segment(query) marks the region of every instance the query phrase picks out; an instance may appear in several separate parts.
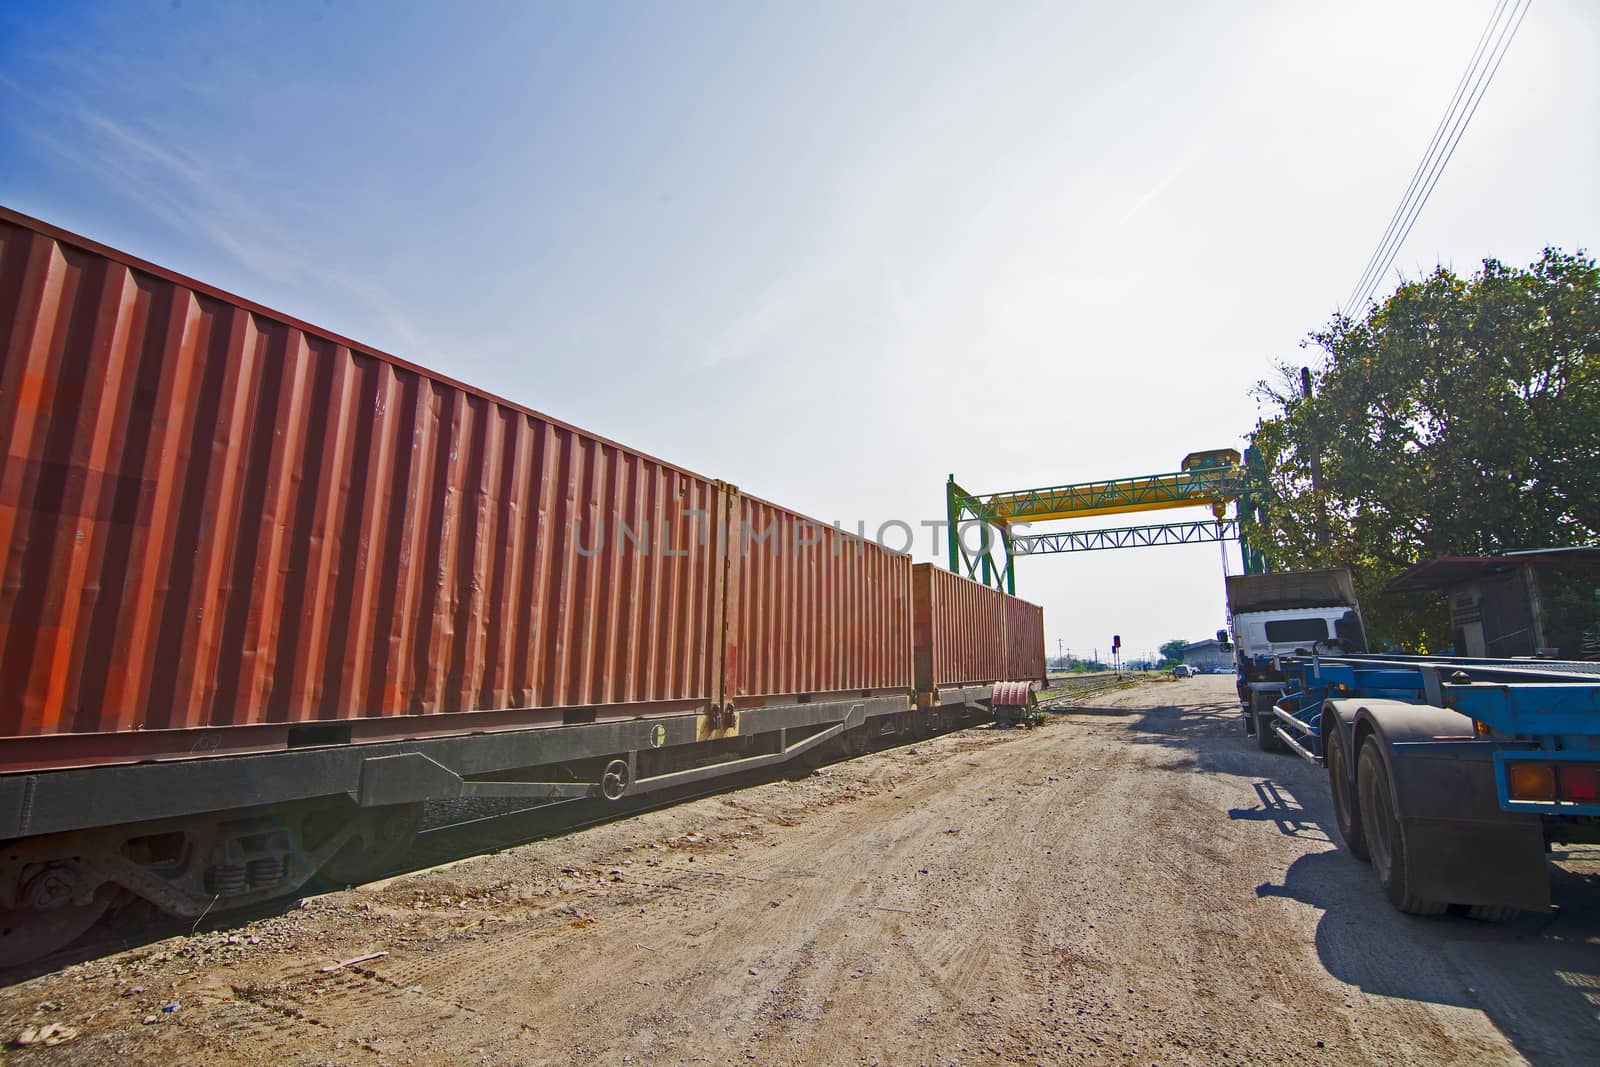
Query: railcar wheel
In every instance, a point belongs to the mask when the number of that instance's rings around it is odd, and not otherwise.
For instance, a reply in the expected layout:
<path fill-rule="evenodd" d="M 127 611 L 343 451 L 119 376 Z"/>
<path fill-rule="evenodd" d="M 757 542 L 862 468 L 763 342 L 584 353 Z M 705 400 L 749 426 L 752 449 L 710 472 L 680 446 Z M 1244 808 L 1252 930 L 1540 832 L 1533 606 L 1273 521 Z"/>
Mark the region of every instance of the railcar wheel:
<path fill-rule="evenodd" d="M 0 968 L 16 967 L 41 958 L 66 947 L 91 928 L 109 906 L 110 897 L 103 893 L 86 905 L 71 904 L 50 908 L 0 908 Z"/>
<path fill-rule="evenodd" d="M 1370 862 L 1370 857 L 1359 811 L 1354 780 L 1342 733 L 1336 723 L 1331 728 L 1323 731 L 1326 742 L 1326 754 L 1325 759 L 1338 832 L 1351 855 L 1363 862 Z M 1332 712 L 1324 712 L 1324 724 L 1332 717 Z"/>
<path fill-rule="evenodd" d="M 1439 915 L 1447 910 L 1447 903 L 1418 897 L 1411 891 L 1405 853 L 1403 829 L 1394 805 L 1387 765 L 1379 738 L 1374 734 L 1365 738 L 1358 758 L 1357 777 L 1357 792 L 1359 811 L 1374 872 L 1391 903 L 1400 911 L 1423 916 Z"/>
<path fill-rule="evenodd" d="M 840 735 L 839 742 L 840 749 L 846 758 L 855 758 L 865 754 L 870 746 L 871 738 L 867 724 L 853 729 L 847 729 Z"/>
<path fill-rule="evenodd" d="M 347 845 L 322 865 L 316 876 L 326 885 L 341 887 L 370 881 L 387 873 L 407 854 L 414 843 L 423 813 L 423 804 L 419 802 L 351 812 L 336 808 L 308 819 L 307 835 L 309 847 L 315 848 L 318 839 L 324 840 L 340 828 L 342 819 L 358 820 L 360 824 L 358 832 Z"/>

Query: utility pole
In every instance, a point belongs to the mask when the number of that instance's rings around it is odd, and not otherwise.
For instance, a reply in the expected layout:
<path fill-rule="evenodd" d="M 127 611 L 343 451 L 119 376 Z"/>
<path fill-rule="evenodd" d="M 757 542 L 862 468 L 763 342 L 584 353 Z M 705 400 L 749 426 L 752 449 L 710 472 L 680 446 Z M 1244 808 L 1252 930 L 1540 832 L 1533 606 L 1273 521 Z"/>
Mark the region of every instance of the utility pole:
<path fill-rule="evenodd" d="M 1314 419 L 1311 419 L 1311 439 L 1310 472 L 1315 504 L 1315 525 L 1318 548 L 1327 553 L 1330 536 L 1327 510 L 1322 491 L 1322 472 L 1320 456 L 1320 441 Z M 1301 389 L 1303 399 L 1309 403 L 1312 399 L 1312 377 L 1309 367 L 1301 367 Z M 1321 565 L 1328 566 L 1328 561 L 1324 559 Z"/>

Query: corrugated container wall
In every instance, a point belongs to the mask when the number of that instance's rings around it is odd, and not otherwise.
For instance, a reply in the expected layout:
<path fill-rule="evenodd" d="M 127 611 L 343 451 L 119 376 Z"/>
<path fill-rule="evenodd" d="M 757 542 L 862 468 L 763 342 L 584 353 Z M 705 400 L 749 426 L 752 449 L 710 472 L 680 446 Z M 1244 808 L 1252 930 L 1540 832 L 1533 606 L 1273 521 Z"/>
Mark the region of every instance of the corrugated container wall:
<path fill-rule="evenodd" d="M 728 687 L 730 696 L 749 698 L 910 687 L 911 679 L 910 559 L 823 523 L 753 497 L 735 494 L 729 510 L 738 520 L 730 530 Z"/>
<path fill-rule="evenodd" d="M 722 577 L 713 566 L 723 494 L 718 484 L 8 212 L 0 215 L 0 436 L 6 447 L 0 489 L 0 736 L 142 730 L 624 703 L 700 704 L 711 698 Z M 900 647 L 885 614 L 855 621 L 856 655 L 875 654 L 874 682 L 892 678 L 886 657 Z M 824 662 L 814 650 L 784 675 L 808 683 L 856 680 L 855 661 Z M 846 576 L 813 569 L 771 578 L 773 596 Z M 857 586 L 894 582 L 892 564 L 875 559 L 847 573 Z M 813 646 L 827 630 L 821 612 L 838 609 L 832 585 L 814 594 Z M 801 636 L 782 634 L 753 647 L 776 652 Z"/>
<path fill-rule="evenodd" d="M 1042 607 L 1008 595 L 1005 606 L 1006 634 L 1007 678 L 1013 681 L 1044 681 L 1047 676 Z"/>
<path fill-rule="evenodd" d="M 925 563 L 913 566 L 913 616 L 915 659 L 915 687 L 919 693 L 929 693 L 944 687 L 1008 680 L 1006 648 L 1006 595 L 998 589 L 988 587 L 937 566 Z"/>

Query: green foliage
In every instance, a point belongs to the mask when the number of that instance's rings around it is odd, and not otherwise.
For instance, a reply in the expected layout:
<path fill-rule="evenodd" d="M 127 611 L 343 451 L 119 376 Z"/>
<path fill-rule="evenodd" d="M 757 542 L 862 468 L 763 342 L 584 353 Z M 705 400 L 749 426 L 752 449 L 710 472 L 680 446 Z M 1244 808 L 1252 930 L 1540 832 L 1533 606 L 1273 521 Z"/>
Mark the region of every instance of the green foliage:
<path fill-rule="evenodd" d="M 1353 569 L 1372 638 L 1435 651 L 1450 642 L 1442 598 L 1434 594 L 1399 596 L 1382 593 L 1381 582 L 1418 561 L 1444 554 L 1472 555 L 1594 542 L 1600 532 L 1600 280 L 1593 258 L 1548 249 L 1525 271 L 1486 259 L 1480 272 L 1465 281 L 1443 267 L 1401 287 L 1360 321 L 1339 316 L 1309 339 L 1325 356 L 1313 370 L 1313 398 L 1302 397 L 1298 371 L 1285 366 L 1281 383 L 1262 382 L 1256 393 L 1272 409 L 1258 424 L 1253 440 L 1266 470 L 1267 529 L 1247 520 L 1245 535 L 1264 548 L 1275 569 L 1347 565 Z M 1313 489 L 1312 456 L 1321 456 L 1321 490 Z M 1317 543 L 1318 516 L 1326 516 L 1327 544 Z"/>
<path fill-rule="evenodd" d="M 1161 655 L 1160 668 L 1183 662 L 1183 650 L 1190 642 L 1180 638 L 1163 643 L 1159 648 Z"/>
<path fill-rule="evenodd" d="M 1563 658 L 1600 659 L 1600 565 L 1585 562 L 1568 565 L 1557 565 L 1541 568 L 1539 572 L 1540 599 L 1546 644 L 1560 649 Z"/>

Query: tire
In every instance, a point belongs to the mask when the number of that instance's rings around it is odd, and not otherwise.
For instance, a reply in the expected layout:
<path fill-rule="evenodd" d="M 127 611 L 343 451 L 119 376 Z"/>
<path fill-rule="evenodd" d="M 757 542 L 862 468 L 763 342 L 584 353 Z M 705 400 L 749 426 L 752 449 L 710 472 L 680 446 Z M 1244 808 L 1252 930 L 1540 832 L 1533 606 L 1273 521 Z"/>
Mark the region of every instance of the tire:
<path fill-rule="evenodd" d="M 1364 830 L 1361 820 L 1354 773 L 1347 753 L 1347 741 L 1336 723 L 1331 730 L 1324 729 L 1323 734 L 1326 739 L 1325 760 L 1338 833 L 1350 854 L 1362 862 L 1371 862 Z M 1323 720 L 1325 724 L 1332 713 L 1324 711 Z"/>
<path fill-rule="evenodd" d="M 1265 752 L 1282 752 L 1286 748 L 1271 727 L 1274 717 L 1270 709 L 1272 704 L 1271 693 L 1253 692 L 1251 698 L 1252 717 L 1255 724 L 1255 737 L 1258 748 Z"/>
<path fill-rule="evenodd" d="M 1521 909 L 1507 905 L 1472 905 L 1467 908 L 1468 916 L 1479 921 L 1494 923 L 1506 922 L 1514 919 L 1521 913 Z"/>
<path fill-rule="evenodd" d="M 1395 807 L 1383 745 L 1373 733 L 1364 740 L 1358 757 L 1357 776 L 1357 801 L 1364 835 L 1374 873 L 1392 905 L 1402 912 L 1423 916 L 1439 915 L 1447 911 L 1447 902 L 1431 900 L 1417 896 L 1411 891 L 1405 853 L 1404 832 Z"/>

